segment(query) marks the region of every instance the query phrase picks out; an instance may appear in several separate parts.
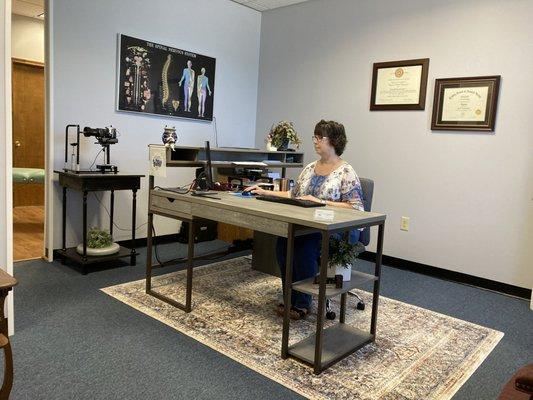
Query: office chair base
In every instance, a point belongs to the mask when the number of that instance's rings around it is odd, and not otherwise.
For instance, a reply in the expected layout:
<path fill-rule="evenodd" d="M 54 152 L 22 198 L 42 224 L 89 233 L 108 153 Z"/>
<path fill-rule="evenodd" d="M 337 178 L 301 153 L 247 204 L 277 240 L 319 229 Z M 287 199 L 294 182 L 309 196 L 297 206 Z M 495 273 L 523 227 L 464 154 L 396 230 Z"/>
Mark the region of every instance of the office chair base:
<path fill-rule="evenodd" d="M 336 313 L 332 310 L 331 303 L 330 299 L 326 299 L 326 313 L 325 315 L 326 319 L 331 320 L 335 320 L 336 318 Z M 350 291 L 346 292 L 358 299 L 358 303 L 356 305 L 356 309 L 359 310 L 363 311 L 365 308 L 365 304 L 364 302 L 359 295 Z"/>
<path fill-rule="evenodd" d="M 336 313 L 333 311 L 327 311 L 325 317 L 326 315 L 326 319 L 331 320 L 335 320 L 336 318 Z"/>
<path fill-rule="evenodd" d="M 346 292 L 350 295 L 355 296 L 358 301 L 356 308 L 359 310 L 364 310 L 365 308 L 365 304 L 361 297 L 356 293 L 350 291 Z"/>

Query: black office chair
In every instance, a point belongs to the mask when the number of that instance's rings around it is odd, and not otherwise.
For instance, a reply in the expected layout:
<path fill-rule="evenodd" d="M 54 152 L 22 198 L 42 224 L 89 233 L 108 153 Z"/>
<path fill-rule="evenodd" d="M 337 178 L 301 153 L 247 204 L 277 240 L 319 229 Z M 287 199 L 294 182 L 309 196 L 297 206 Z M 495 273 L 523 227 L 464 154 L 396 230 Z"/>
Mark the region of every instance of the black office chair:
<path fill-rule="evenodd" d="M 372 179 L 364 178 L 360 178 L 361 188 L 362 188 L 364 211 L 371 211 L 371 207 L 372 203 L 374 187 L 374 182 Z M 358 250 L 357 249 L 358 254 L 359 254 L 365 251 L 365 246 L 369 245 L 370 241 L 370 227 L 365 227 L 361 233 L 357 244 Z M 326 318 L 332 320 L 336 319 L 336 315 L 334 311 L 332 311 L 331 306 L 330 299 L 326 299 Z M 359 295 L 350 291 L 346 293 L 358 298 L 357 309 L 364 310 L 365 304 Z"/>

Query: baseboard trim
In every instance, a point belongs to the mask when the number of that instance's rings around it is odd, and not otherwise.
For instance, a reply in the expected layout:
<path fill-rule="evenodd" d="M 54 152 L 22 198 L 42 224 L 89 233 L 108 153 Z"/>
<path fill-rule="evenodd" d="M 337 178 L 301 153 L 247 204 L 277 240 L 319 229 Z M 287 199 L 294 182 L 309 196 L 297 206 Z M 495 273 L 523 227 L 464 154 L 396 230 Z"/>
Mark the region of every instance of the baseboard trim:
<path fill-rule="evenodd" d="M 478 287 L 530 300 L 532 296 L 532 290 L 479 277 L 467 274 L 449 270 L 390 256 L 383 255 L 382 264 L 387 266 L 418 273 L 446 280 Z M 367 261 L 374 262 L 376 256 L 375 252 L 366 251 L 358 256 L 360 258 Z"/>

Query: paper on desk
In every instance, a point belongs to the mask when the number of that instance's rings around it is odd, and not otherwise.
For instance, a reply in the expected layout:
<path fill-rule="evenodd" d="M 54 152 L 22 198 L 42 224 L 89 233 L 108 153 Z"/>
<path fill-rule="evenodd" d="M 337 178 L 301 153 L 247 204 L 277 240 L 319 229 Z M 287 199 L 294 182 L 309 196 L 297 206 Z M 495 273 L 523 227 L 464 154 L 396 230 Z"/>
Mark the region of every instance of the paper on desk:
<path fill-rule="evenodd" d="M 321 209 L 315 209 L 314 215 L 314 219 L 316 220 L 325 221 L 333 221 L 334 219 L 334 212 L 333 210 Z"/>
<path fill-rule="evenodd" d="M 150 146 L 149 149 L 149 157 L 150 167 L 149 174 L 153 176 L 162 177 L 166 177 L 166 147 L 162 147 Z"/>

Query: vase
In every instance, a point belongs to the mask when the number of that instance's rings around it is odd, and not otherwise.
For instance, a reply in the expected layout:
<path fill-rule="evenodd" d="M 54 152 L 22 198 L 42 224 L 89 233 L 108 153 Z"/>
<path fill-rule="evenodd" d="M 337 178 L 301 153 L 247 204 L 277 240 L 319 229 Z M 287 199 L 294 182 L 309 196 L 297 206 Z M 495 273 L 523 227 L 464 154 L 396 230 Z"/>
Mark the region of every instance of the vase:
<path fill-rule="evenodd" d="M 266 147 L 267 151 L 277 151 L 277 148 L 275 146 L 274 147 L 270 141 L 268 141 Z"/>
<path fill-rule="evenodd" d="M 284 138 L 281 145 L 277 148 L 277 151 L 287 151 L 289 147 L 290 140 L 288 138 Z"/>
<path fill-rule="evenodd" d="M 106 247 L 100 248 L 93 248 L 87 247 L 87 255 L 90 256 L 102 256 L 114 254 L 118 252 L 120 248 L 120 246 L 116 243 L 112 243 L 112 244 Z M 83 244 L 79 244 L 76 248 L 77 253 L 79 254 L 83 254 Z"/>
<path fill-rule="evenodd" d="M 336 274 L 337 275 L 342 275 L 343 277 L 343 281 L 350 281 L 351 279 L 352 264 L 345 264 L 347 265 L 338 264 L 334 265 L 328 264 L 327 273 L 327 277 L 330 278 L 334 278 Z"/>

